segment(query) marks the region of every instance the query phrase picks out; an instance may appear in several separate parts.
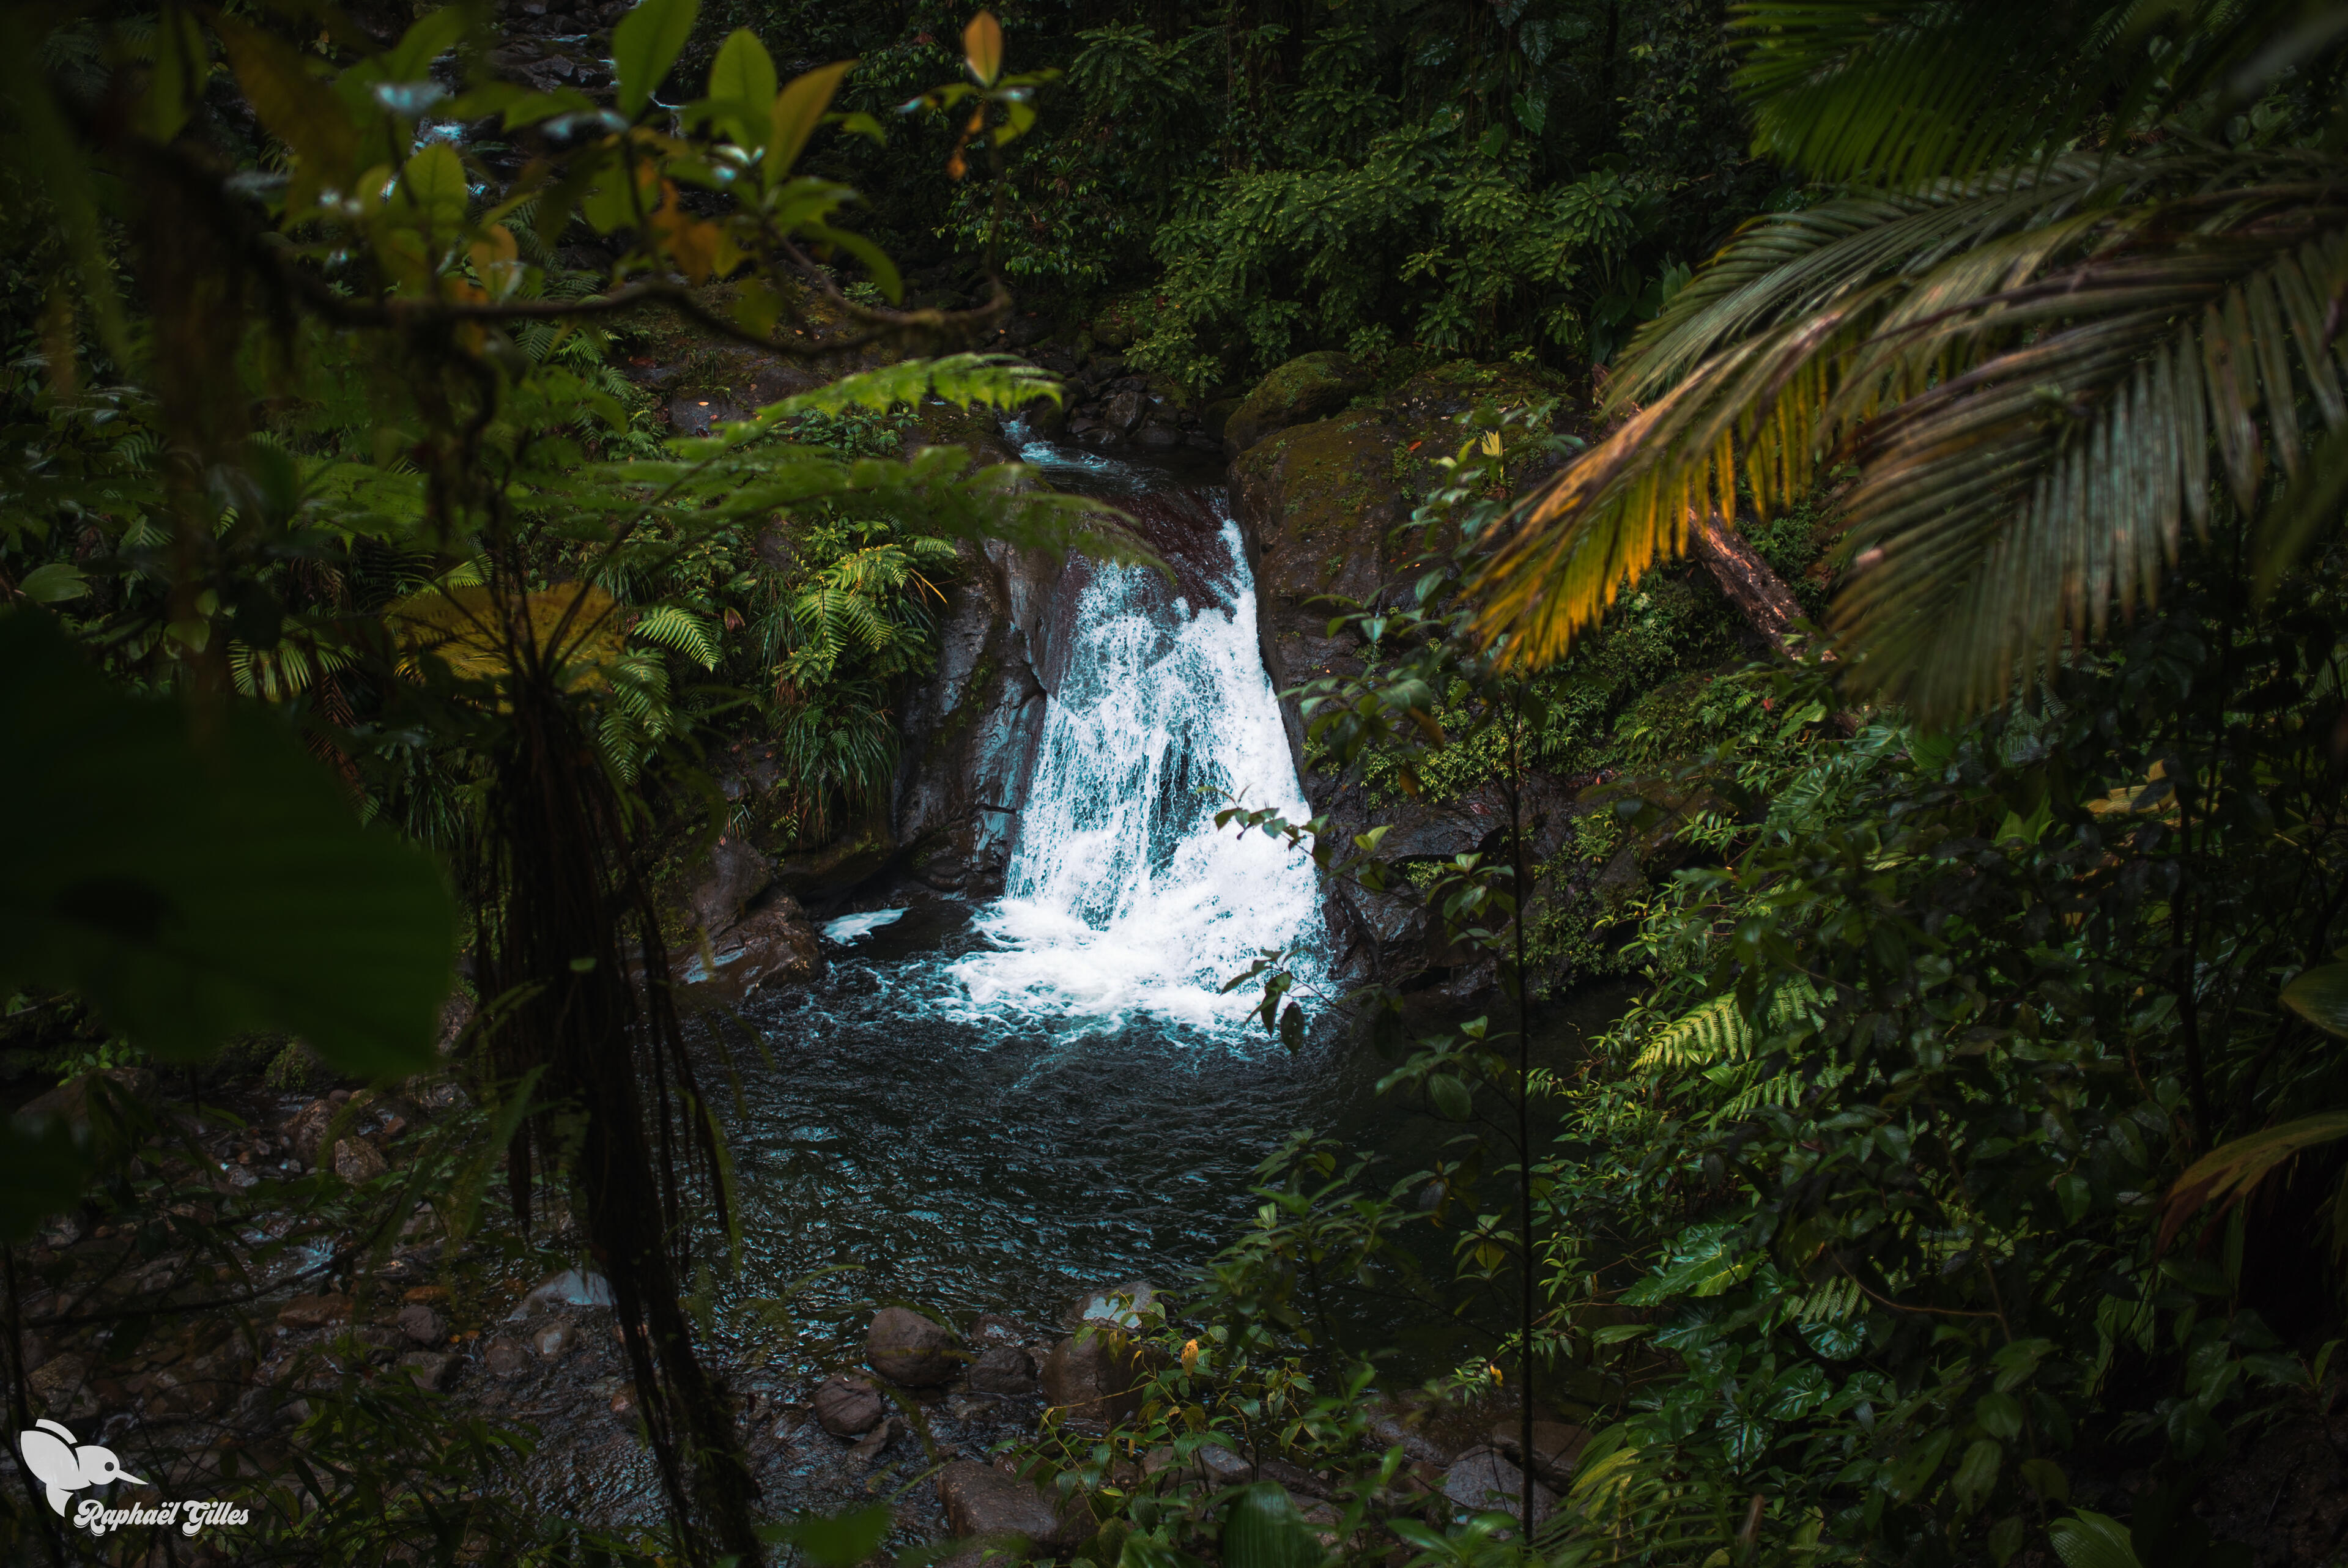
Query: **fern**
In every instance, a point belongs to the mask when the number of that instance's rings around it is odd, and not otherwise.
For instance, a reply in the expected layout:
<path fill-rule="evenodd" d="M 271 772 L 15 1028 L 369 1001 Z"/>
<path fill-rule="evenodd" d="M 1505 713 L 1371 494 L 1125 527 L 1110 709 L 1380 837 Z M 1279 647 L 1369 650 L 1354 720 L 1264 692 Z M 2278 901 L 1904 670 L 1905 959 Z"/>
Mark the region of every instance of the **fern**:
<path fill-rule="evenodd" d="M 928 360 L 908 360 L 848 377 L 782 400 L 758 411 L 761 423 L 808 413 L 837 415 L 856 407 L 882 412 L 900 405 L 917 405 L 932 397 L 963 407 L 976 405 L 1005 408 L 1016 408 L 1043 397 L 1060 400 L 1060 384 L 1045 371 L 1007 356 L 968 353 Z"/>
<path fill-rule="evenodd" d="M 1816 989 L 1797 978 L 1772 995 L 1759 1030 L 1755 1029 L 1734 994 L 1710 999 L 1663 1027 L 1650 1039 L 1632 1064 L 1633 1072 L 1683 1068 L 1749 1057 L 1760 1035 L 1782 1027 L 1816 1010 L 1819 998 Z"/>
<path fill-rule="evenodd" d="M 661 604 L 644 611 L 630 634 L 685 655 L 709 670 L 716 669 L 721 655 L 716 631 L 705 617 L 675 604 Z"/>

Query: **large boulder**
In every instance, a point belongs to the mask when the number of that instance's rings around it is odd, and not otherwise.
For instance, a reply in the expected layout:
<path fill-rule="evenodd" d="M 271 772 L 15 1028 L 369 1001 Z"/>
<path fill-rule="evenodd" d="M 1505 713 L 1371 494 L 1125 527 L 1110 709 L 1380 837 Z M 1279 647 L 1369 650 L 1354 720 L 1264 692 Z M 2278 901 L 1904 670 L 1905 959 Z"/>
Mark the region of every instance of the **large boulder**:
<path fill-rule="evenodd" d="M 1328 623 L 1338 608 L 1323 601 L 1329 595 L 1366 604 L 1375 602 L 1388 579 L 1389 534 L 1408 517 L 1409 509 L 1393 476 L 1392 454 L 1400 434 L 1375 410 L 1361 410 L 1282 430 L 1254 446 L 1234 463 L 1231 475 L 1234 511 L 1251 550 L 1258 603 L 1258 627 L 1267 669 L 1277 690 L 1356 667 L 1357 641 L 1348 634 L 1329 635 Z M 1292 703 L 1282 704 L 1293 748 L 1302 762 L 1303 727 Z"/>
<path fill-rule="evenodd" d="M 1140 1408 L 1143 1366 L 1135 1346 L 1126 1336 L 1110 1328 L 1093 1326 L 1057 1343 L 1045 1357 L 1040 1373 L 1040 1383 L 1048 1404 L 1062 1410 L 1066 1424 L 1079 1430 L 1100 1431 L 1132 1417 Z"/>
<path fill-rule="evenodd" d="M 951 1379 L 968 1359 L 952 1331 L 920 1314 L 902 1307 L 888 1307 L 877 1313 L 868 1332 L 867 1362 L 877 1373 L 901 1386 L 911 1387 L 936 1387 Z"/>
<path fill-rule="evenodd" d="M 327 1098 L 314 1100 L 280 1126 L 280 1131 L 287 1139 L 292 1153 L 306 1169 L 317 1166 L 324 1135 L 340 1106 Z"/>
<path fill-rule="evenodd" d="M 699 945 L 672 955 L 671 973 L 687 990 L 688 998 L 697 1004 L 738 1002 L 760 987 L 803 984 L 822 975 L 824 961 L 815 928 L 798 902 L 786 894 L 778 894 L 750 913 L 723 934 L 710 941 L 705 957 Z"/>
<path fill-rule="evenodd" d="M 1365 388 L 1366 381 L 1349 356 L 1331 350 L 1304 355 L 1276 368 L 1246 395 L 1228 417 L 1222 430 L 1225 456 L 1235 459 L 1272 433 L 1337 412 Z"/>
<path fill-rule="evenodd" d="M 335 1148 L 333 1165 L 337 1175 L 354 1184 L 360 1184 L 385 1174 L 387 1169 L 384 1156 L 373 1144 L 363 1139 L 338 1140 Z"/>
<path fill-rule="evenodd" d="M 438 1346 L 448 1336 L 448 1322 L 439 1312 L 427 1303 L 417 1302 L 405 1305 L 396 1316 L 395 1326 L 411 1342 L 421 1346 Z"/>
<path fill-rule="evenodd" d="M 97 1081 L 102 1078 L 107 1082 L 106 1095 L 118 1100 L 152 1101 L 157 1079 L 149 1068 L 128 1066 L 88 1072 L 46 1092 L 23 1106 L 17 1114 L 27 1119 L 54 1119 L 71 1125 L 81 1125 L 90 1120 L 90 1099 Z"/>
<path fill-rule="evenodd" d="M 1590 1440 L 1590 1430 L 1577 1424 L 1537 1418 L 1532 1429 L 1535 1477 L 1561 1489 L 1569 1485 L 1580 1455 Z M 1494 1426 L 1490 1435 L 1490 1446 L 1521 1467 L 1522 1431 L 1518 1421 L 1511 1419 Z"/>
<path fill-rule="evenodd" d="M 1022 1545 L 1042 1552 L 1074 1544 L 1091 1534 L 1094 1522 L 1079 1504 L 1058 1507 L 1040 1488 L 991 1466 L 964 1459 L 948 1464 L 939 1472 L 938 1488 L 950 1532 L 955 1536 L 1016 1549 Z"/>
<path fill-rule="evenodd" d="M 749 902 L 766 890 L 773 879 L 773 869 L 767 858 L 738 833 L 721 836 L 700 868 L 686 899 L 687 913 L 695 928 L 712 934 L 724 933 L 739 919 Z"/>
<path fill-rule="evenodd" d="M 1524 1472 L 1492 1449 L 1478 1447 L 1460 1456 L 1443 1475 L 1443 1496 L 1458 1509 L 1471 1512 L 1498 1511 L 1520 1518 L 1523 1502 Z M 1537 1529 L 1555 1509 L 1555 1494 L 1536 1480 L 1532 1488 L 1532 1523 Z"/>

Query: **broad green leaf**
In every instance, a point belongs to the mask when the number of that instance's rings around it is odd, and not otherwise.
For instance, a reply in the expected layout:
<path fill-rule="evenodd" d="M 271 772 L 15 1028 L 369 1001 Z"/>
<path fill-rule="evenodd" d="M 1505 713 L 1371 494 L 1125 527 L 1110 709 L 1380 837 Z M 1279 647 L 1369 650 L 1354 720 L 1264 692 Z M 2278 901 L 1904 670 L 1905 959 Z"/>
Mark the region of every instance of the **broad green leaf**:
<path fill-rule="evenodd" d="M 2042 1457 L 2034 1457 L 2023 1460 L 2017 1468 L 2022 1480 L 2041 1498 L 2051 1502 L 2065 1501 L 2069 1496 L 2069 1485 L 2066 1472 L 2054 1460 Z"/>
<path fill-rule="evenodd" d="M 2348 963 L 2333 962 L 2305 970 L 2290 982 L 2281 994 L 2283 1002 L 2308 1020 L 2335 1036 L 2348 1037 Z"/>
<path fill-rule="evenodd" d="M 1227 1514 L 1221 1538 L 1223 1568 L 1315 1568 L 1323 1557 L 1319 1544 L 1285 1490 L 1275 1483 L 1260 1481 L 1246 1488 L 1233 1501 Z"/>
<path fill-rule="evenodd" d="M 2066 1568 L 2143 1568 L 2127 1528 L 2110 1517 L 2082 1509 L 2071 1518 L 2055 1521 L 2049 1529 L 2052 1544 Z"/>
<path fill-rule="evenodd" d="M 454 975 L 455 908 L 439 870 L 423 851 L 384 830 L 363 827 L 342 784 L 266 711 L 238 703 L 204 710 L 122 695 L 88 666 L 47 614 L 21 609 L 0 616 L 1 820 L 20 826 L 0 865 L 0 985 L 26 982 L 75 990 L 134 1042 L 169 1059 L 201 1058 L 237 1033 L 272 1028 L 299 1035 L 338 1068 L 367 1078 L 418 1070 L 431 1063 L 438 1015 Z"/>
<path fill-rule="evenodd" d="M 612 43 L 616 94 L 622 112 L 633 121 L 642 111 L 687 42 L 697 15 L 697 0 L 642 0 L 613 27 Z"/>
<path fill-rule="evenodd" d="M 608 686 L 607 668 L 621 656 L 624 635 L 618 604 L 603 588 L 575 582 L 501 603 L 488 587 L 477 584 L 435 586 L 386 606 L 384 618 L 399 637 L 403 673 L 420 674 L 427 660 L 437 660 L 462 681 L 495 681 L 508 677 L 517 661 L 548 666 L 566 690 Z"/>
<path fill-rule="evenodd" d="M 770 128 L 764 170 L 768 184 L 778 183 L 795 164 L 854 61 L 848 61 L 819 67 L 796 77 L 775 97 L 770 112 Z"/>
<path fill-rule="evenodd" d="M 1975 1405 L 1975 1418 L 1986 1432 L 1998 1439 L 2012 1439 L 2020 1435 L 2024 1421 L 2021 1404 L 2009 1394 L 1993 1391 L 1978 1399 Z"/>
<path fill-rule="evenodd" d="M 469 193 L 466 171 L 456 150 L 444 142 L 434 142 L 410 157 L 402 172 L 401 190 L 418 222 L 446 238 L 462 227 Z"/>
<path fill-rule="evenodd" d="M 60 603 L 86 595 L 88 591 L 87 578 L 77 565 L 65 562 L 52 562 L 36 568 L 26 575 L 18 585 L 19 591 L 35 603 Z"/>
<path fill-rule="evenodd" d="M 1592 1345 L 1603 1346 L 1621 1343 L 1652 1333 L 1654 1326 L 1647 1324 L 1615 1324 L 1598 1328 L 1591 1336 Z"/>
<path fill-rule="evenodd" d="M 819 223 L 808 223 L 802 226 L 805 232 L 823 242 L 847 251 L 864 265 L 872 281 L 892 304 L 901 302 L 902 295 L 901 280 L 893 261 L 875 244 L 858 233 Z"/>
<path fill-rule="evenodd" d="M 726 39 L 712 67 L 707 92 L 714 110 L 738 145 L 754 150 L 763 146 L 771 130 L 771 106 L 778 89 L 773 59 L 758 38 L 747 28 L 738 28 Z"/>
<path fill-rule="evenodd" d="M 1986 1499 L 1994 1484 L 2003 1460 L 2003 1446 L 1993 1439 L 1982 1439 L 1970 1443 L 1950 1484 L 1967 1512 L 1978 1509 Z"/>
<path fill-rule="evenodd" d="M 592 115 L 599 112 L 599 105 L 574 88 L 560 88 L 551 92 L 529 92 L 515 97 L 501 105 L 506 129 L 520 129 L 561 115 Z"/>
<path fill-rule="evenodd" d="M 380 61 L 384 80 L 395 83 L 421 82 L 428 77 L 429 66 L 460 44 L 468 26 L 464 8 L 452 5 L 425 13 L 409 27 L 397 45 Z"/>
<path fill-rule="evenodd" d="M 180 6 L 165 6 L 156 24 L 152 70 L 138 109 L 139 129 L 153 140 L 166 144 L 174 139 L 188 119 L 194 99 L 201 95 L 212 69 L 208 48 L 196 17 Z"/>
<path fill-rule="evenodd" d="M 1452 1121 L 1465 1121 L 1473 1115 L 1472 1097 L 1466 1084 L 1457 1076 L 1447 1074 L 1434 1074 L 1426 1080 L 1429 1100 L 1438 1114 Z"/>

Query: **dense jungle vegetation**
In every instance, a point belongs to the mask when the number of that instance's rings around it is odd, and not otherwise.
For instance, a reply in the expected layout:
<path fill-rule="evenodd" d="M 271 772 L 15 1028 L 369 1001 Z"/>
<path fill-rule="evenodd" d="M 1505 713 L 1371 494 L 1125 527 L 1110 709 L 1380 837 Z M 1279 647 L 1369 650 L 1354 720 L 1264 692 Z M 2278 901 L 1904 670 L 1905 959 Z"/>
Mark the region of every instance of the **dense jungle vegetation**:
<path fill-rule="evenodd" d="M 0 1126 L 9 1414 L 20 1437 L 0 1537 L 23 1563 L 863 1563 L 1030 1554 L 1104 1568 L 2034 1563 L 2100 1568 L 2348 1562 L 2348 20 L 2322 0 L 1256 0 L 844 5 L 790 0 L 67 5 L 0 9 L 5 428 L 0 446 L 0 981 L 12 1118 Z M 1417 1169 L 1307 1129 L 1264 1162 L 1258 1214 L 1209 1268 L 1085 1331 L 1110 1387 L 1088 1412 L 1056 1408 L 1004 1459 L 1045 1511 L 1021 1541 L 908 1542 L 882 1504 L 786 1513 L 762 1504 L 714 1321 L 739 1262 L 740 1189 L 720 1128 L 726 1046 L 679 997 L 716 961 L 675 902 L 675 866 L 754 830 L 808 854 L 858 844 L 897 779 L 907 694 L 938 668 L 946 608 L 991 547 L 1148 562 L 1150 544 L 1109 504 L 1053 490 L 972 432 L 1073 397 L 1049 356 L 1105 356 L 1202 418 L 1345 357 L 1340 411 L 1458 386 L 1466 411 L 1393 458 L 1407 508 L 1375 597 L 1323 605 L 1352 655 L 1289 692 L 1332 809 L 1306 821 L 1234 800 L 1225 823 L 1308 849 L 1332 893 L 1415 912 L 1436 961 L 1339 985 L 1288 951 L 1232 979 L 1290 1051 L 1383 1052 L 1381 1092 L 1457 1135 Z M 448 1345 L 504 1318 L 517 1271 L 568 1264 L 602 1277 L 623 1416 L 658 1488 L 634 1523 L 566 1518 L 518 1479 L 541 1434 L 450 1395 Z M 77 1525 L 47 1465 L 95 1466 L 118 1407 L 186 1445 L 163 1494 L 233 1501 L 233 1526 Z M 641 370 L 747 351 L 773 377 L 729 419 L 683 428 Z M 1345 1303 L 1377 1296 L 1442 1326 L 1449 1374 L 1406 1389 Z M 1472 853 L 1392 851 L 1410 810 L 1471 799 L 1495 825 Z M 1420 1437 L 1455 1412 L 1491 1432 L 1484 1491 L 1463 1506 Z M 320 1095 L 299 1130 L 245 1126 L 227 1106 L 250 1083 Z M 1623 988 L 1612 1026 L 1560 1053 L 1554 1020 L 1598 982 Z M 746 743 L 772 765 L 757 822 L 726 790 Z"/>

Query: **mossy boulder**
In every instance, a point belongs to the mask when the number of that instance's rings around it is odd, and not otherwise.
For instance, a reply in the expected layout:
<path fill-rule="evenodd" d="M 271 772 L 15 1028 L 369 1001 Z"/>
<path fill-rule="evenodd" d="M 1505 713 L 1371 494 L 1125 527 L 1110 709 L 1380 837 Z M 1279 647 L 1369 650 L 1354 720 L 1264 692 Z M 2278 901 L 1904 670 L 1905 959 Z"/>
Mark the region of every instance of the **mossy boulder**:
<path fill-rule="evenodd" d="M 1327 622 L 1343 609 L 1334 599 L 1368 603 L 1375 600 L 1387 580 L 1390 533 L 1408 514 L 1392 471 L 1397 433 L 1375 410 L 1360 410 L 1282 429 L 1254 445 L 1233 464 L 1231 476 L 1234 510 L 1251 549 L 1265 663 L 1276 686 L 1283 689 L 1350 666 L 1356 646 L 1349 634 L 1330 635 Z M 1301 724 L 1292 704 L 1283 704 L 1293 745 L 1301 748 Z"/>
<path fill-rule="evenodd" d="M 1304 355 L 1276 368 L 1246 395 L 1226 421 L 1222 433 L 1226 456 L 1236 459 L 1275 432 L 1337 413 L 1367 387 L 1367 380 L 1349 356 L 1333 350 Z"/>

